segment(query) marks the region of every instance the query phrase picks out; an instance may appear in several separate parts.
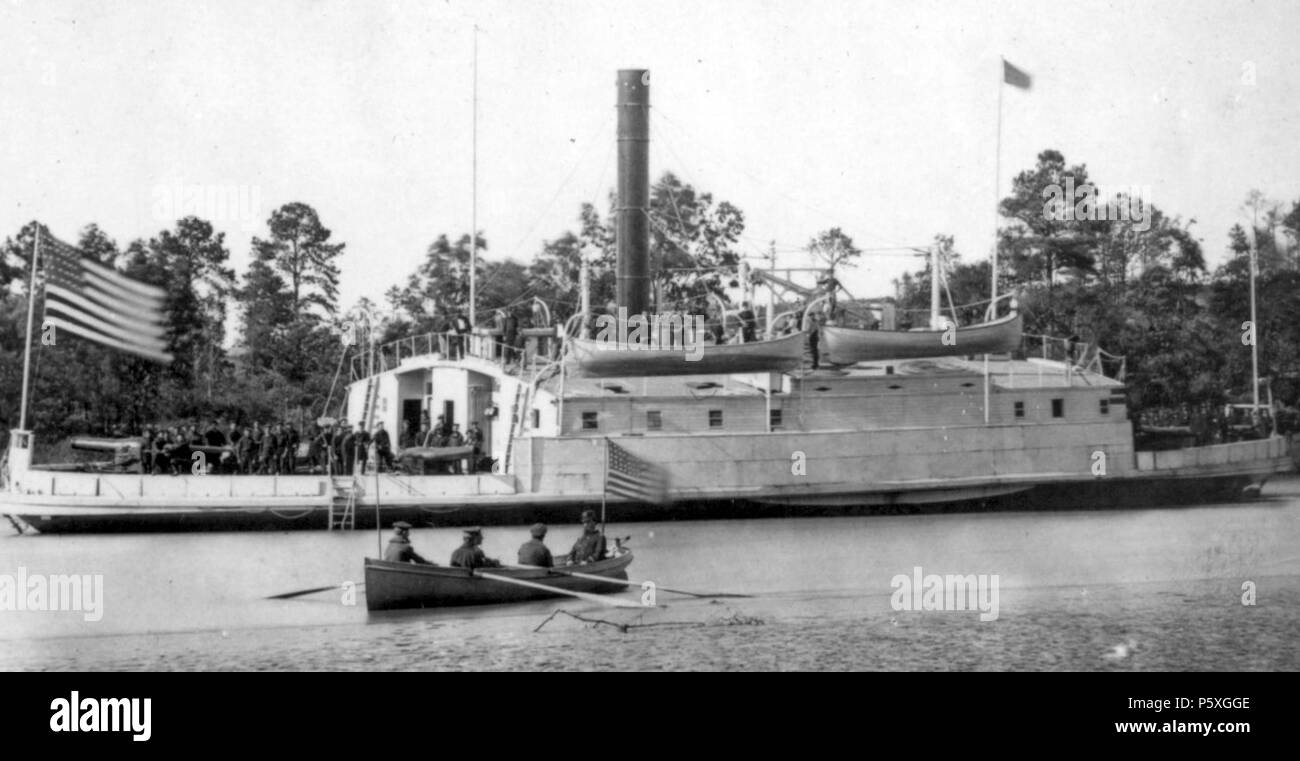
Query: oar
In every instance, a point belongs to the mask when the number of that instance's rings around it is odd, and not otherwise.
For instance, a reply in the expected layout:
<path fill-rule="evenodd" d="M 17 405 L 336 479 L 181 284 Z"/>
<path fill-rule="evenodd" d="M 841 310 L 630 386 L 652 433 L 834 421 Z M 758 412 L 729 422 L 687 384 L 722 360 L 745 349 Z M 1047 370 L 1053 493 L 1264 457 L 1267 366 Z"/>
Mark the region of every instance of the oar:
<path fill-rule="evenodd" d="M 607 576 L 596 576 L 589 574 L 582 574 L 576 571 L 568 571 L 563 568 L 544 568 L 540 566 L 511 566 L 517 568 L 527 568 L 538 571 L 549 571 L 553 574 L 562 574 L 566 576 L 572 576 L 576 579 L 587 579 L 591 581 L 607 581 L 611 584 L 622 584 L 626 587 L 640 587 L 646 581 L 630 581 L 626 579 L 612 579 Z M 696 592 L 687 592 L 683 589 L 674 589 L 655 584 L 655 589 L 661 589 L 665 592 L 671 592 L 675 594 L 686 594 L 686 596 L 703 598 L 714 597 L 753 597 L 753 594 L 742 594 L 735 592 L 714 592 L 710 593 Z M 654 580 L 649 583 L 654 584 Z"/>
<path fill-rule="evenodd" d="M 588 580 L 605 582 L 628 586 L 641 587 L 644 582 L 606 577 L 582 573 L 554 567 L 550 568 L 545 568 L 538 566 L 520 565 L 514 567 L 539 570 L 546 570 L 551 572 Z M 654 585 L 657 590 L 700 598 L 748 598 L 752 595 L 736 593 L 697 593 Z"/>
<path fill-rule="evenodd" d="M 287 599 L 325 591 L 337 589 L 341 589 L 343 584 L 335 584 L 329 586 L 319 587 L 301 590 L 270 596 L 264 599 Z M 364 583 L 356 584 L 356 588 L 364 587 Z"/>
<path fill-rule="evenodd" d="M 472 572 L 481 578 L 509 584 L 513 584 L 577 598 L 610 606 L 626 608 L 641 608 L 654 607 L 635 602 L 565 589 L 544 584 L 478 571 Z"/>

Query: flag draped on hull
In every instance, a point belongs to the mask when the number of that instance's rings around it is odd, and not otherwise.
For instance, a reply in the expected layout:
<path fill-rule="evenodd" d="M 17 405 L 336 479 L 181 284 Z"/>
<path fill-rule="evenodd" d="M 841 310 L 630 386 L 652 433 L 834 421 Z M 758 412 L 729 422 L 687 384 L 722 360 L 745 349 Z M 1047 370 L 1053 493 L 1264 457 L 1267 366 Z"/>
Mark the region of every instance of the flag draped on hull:
<path fill-rule="evenodd" d="M 662 468 L 645 461 L 607 439 L 608 455 L 606 481 L 606 492 L 633 500 L 655 504 L 667 503 L 668 479 L 666 471 Z"/>
<path fill-rule="evenodd" d="M 45 267 L 46 276 L 44 324 L 75 334 L 100 344 L 162 363 L 170 363 L 163 321 L 165 293 L 163 289 L 131 279 L 109 267 L 82 256 L 79 250 L 43 233 L 43 242 L 47 247 Z"/>

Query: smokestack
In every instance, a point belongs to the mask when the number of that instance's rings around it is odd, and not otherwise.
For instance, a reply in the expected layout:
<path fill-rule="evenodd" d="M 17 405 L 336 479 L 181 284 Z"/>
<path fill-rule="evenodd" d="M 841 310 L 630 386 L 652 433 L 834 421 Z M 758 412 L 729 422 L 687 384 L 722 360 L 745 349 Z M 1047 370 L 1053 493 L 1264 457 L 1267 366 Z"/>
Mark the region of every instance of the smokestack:
<path fill-rule="evenodd" d="M 617 306 L 626 308 L 628 316 L 649 312 L 649 192 L 648 153 L 649 71 L 633 69 L 619 71 L 617 83 L 618 144 L 617 231 Z"/>

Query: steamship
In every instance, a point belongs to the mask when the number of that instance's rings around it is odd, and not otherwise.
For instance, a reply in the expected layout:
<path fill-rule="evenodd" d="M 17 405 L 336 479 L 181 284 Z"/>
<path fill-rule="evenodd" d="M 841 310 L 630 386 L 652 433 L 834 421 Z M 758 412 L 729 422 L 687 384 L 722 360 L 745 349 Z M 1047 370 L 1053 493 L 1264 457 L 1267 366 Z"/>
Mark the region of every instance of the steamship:
<path fill-rule="evenodd" d="M 579 324 L 528 329 L 521 361 L 505 362 L 496 334 L 479 329 L 453 352 L 444 336 L 428 334 L 370 348 L 368 360 L 354 362 L 347 394 L 347 420 L 397 431 L 438 415 L 466 430 L 475 422 L 483 432 L 482 451 L 497 464 L 487 471 L 437 475 L 404 474 L 158 477 L 131 473 L 71 472 L 32 464 L 33 432 L 12 431 L 0 512 L 41 532 L 286 528 L 358 529 L 405 519 L 420 526 L 573 521 L 583 508 L 606 506 L 619 520 L 973 509 L 1099 508 L 1231 500 L 1293 466 L 1290 441 L 1279 437 L 1161 451 L 1137 451 L 1122 378 L 1110 376 L 1097 357 L 1026 355 L 1013 298 L 995 300 L 987 323 L 945 341 L 941 330 L 912 333 L 823 327 L 826 369 L 810 369 L 806 333 L 763 338 L 750 344 L 705 347 L 702 361 L 690 362 L 672 349 L 602 353 L 583 338 Z M 627 69 L 618 75 L 618 306 L 631 314 L 649 313 L 648 227 L 648 74 Z M 632 502 L 607 493 L 609 451 L 613 445 L 667 473 L 667 500 L 659 504 Z"/>

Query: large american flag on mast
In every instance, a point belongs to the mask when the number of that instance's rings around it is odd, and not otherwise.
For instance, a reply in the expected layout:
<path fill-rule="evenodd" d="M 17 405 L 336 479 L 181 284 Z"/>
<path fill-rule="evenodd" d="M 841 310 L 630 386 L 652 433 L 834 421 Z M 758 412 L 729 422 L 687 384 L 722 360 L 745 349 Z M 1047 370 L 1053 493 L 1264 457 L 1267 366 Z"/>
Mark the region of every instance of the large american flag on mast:
<path fill-rule="evenodd" d="M 44 323 L 112 348 L 164 363 L 171 363 L 172 357 L 168 351 L 164 323 L 165 290 L 129 278 L 114 269 L 83 256 L 81 251 L 41 231 L 41 254 L 45 257 L 45 310 Z"/>
<path fill-rule="evenodd" d="M 659 504 L 668 502 L 668 474 L 663 468 L 644 461 L 606 438 L 607 454 L 606 492 L 637 501 Z"/>

